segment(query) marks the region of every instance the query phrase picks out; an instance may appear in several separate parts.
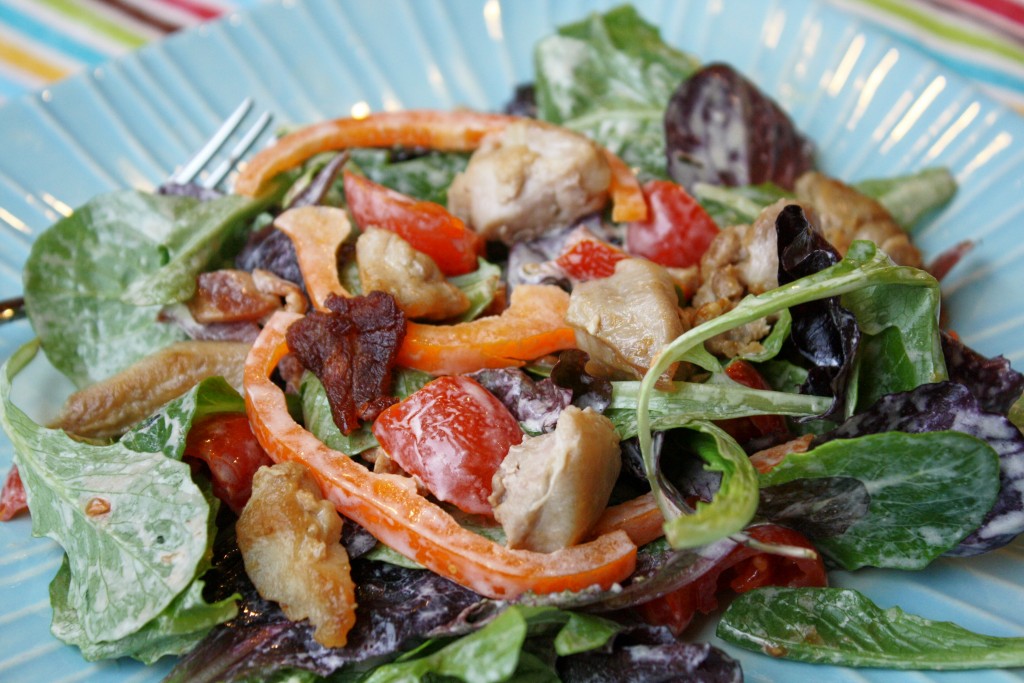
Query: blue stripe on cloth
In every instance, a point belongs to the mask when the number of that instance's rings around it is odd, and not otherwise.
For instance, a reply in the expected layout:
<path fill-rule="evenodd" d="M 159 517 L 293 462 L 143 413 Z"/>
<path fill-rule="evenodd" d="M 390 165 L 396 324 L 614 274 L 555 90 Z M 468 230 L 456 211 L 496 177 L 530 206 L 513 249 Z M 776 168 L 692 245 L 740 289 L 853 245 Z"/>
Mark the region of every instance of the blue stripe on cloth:
<path fill-rule="evenodd" d="M 96 50 L 53 28 L 33 17 L 25 14 L 7 5 L 0 4 L 0 23 L 6 24 L 8 28 L 29 36 L 37 42 L 42 43 L 71 58 L 90 66 L 101 64 L 109 60 L 112 55 Z"/>

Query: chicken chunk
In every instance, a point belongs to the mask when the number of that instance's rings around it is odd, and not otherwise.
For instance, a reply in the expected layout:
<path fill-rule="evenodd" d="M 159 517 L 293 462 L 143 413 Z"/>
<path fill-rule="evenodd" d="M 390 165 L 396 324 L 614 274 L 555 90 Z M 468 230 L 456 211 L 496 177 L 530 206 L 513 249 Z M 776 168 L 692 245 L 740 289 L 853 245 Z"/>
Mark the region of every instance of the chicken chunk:
<path fill-rule="evenodd" d="M 607 504 L 621 467 L 618 435 L 609 419 L 590 408 L 582 409 L 570 405 L 560 414 L 554 431 L 525 441 L 511 448 L 493 478 L 493 492 L 489 499 L 494 508 L 495 517 L 505 530 L 509 547 L 542 552 L 552 552 L 581 542 L 601 516 Z"/>
<path fill-rule="evenodd" d="M 413 248 L 407 241 L 392 231 L 371 227 L 359 236 L 356 245 L 356 256 L 360 278 L 364 292 L 382 291 L 392 295 L 408 318 L 442 320 L 456 316 L 468 310 L 470 302 L 464 293 L 445 279 L 443 274 L 431 257 Z"/>
<path fill-rule="evenodd" d="M 815 222 L 829 242 L 844 256 L 853 240 L 870 240 L 898 264 L 920 268 L 924 267 L 920 251 L 911 243 L 907 234 L 893 219 L 887 210 L 876 200 L 837 180 L 816 172 L 808 172 L 798 178 L 795 189 L 798 198 L 813 209 Z"/>
<path fill-rule="evenodd" d="M 633 379 L 642 377 L 662 348 L 683 332 L 673 280 L 664 268 L 646 260 L 629 258 L 618 262 L 612 276 L 579 284 L 572 291 L 565 321 L 574 329 L 578 347 L 589 354 L 591 359 L 588 370 L 613 379 Z"/>
<path fill-rule="evenodd" d="M 743 298 L 750 294 L 756 295 L 778 287 L 778 260 L 776 220 L 780 211 L 792 201 L 780 200 L 762 210 L 753 224 L 731 226 L 719 232 L 701 259 L 700 268 L 701 284 L 691 302 L 692 308 L 685 310 L 684 317 L 689 326 L 695 326 L 729 311 Z M 706 341 L 706 347 L 710 352 L 727 357 L 762 351 L 760 340 L 769 334 L 771 327 L 767 319 L 762 318 L 733 329 Z"/>
<path fill-rule="evenodd" d="M 579 218 L 602 208 L 606 204 L 612 173 L 600 149 L 584 136 L 537 122 L 525 121 L 512 124 L 502 131 L 486 137 L 471 158 L 465 171 L 456 177 L 448 191 L 448 209 L 488 240 L 500 240 L 508 244 L 531 239 L 549 230 L 569 225 Z"/>
<path fill-rule="evenodd" d="M 236 524 L 237 538 L 246 571 L 260 595 L 265 599 L 278 602 L 288 618 L 297 621 L 308 618 L 315 628 L 314 639 L 328 648 L 346 645 L 348 632 L 355 623 L 355 596 L 348 555 L 340 540 L 342 520 L 331 503 L 323 499 L 319 486 L 304 465 L 292 462 L 285 462 L 273 466 L 260 468 L 253 478 L 252 495 Z"/>

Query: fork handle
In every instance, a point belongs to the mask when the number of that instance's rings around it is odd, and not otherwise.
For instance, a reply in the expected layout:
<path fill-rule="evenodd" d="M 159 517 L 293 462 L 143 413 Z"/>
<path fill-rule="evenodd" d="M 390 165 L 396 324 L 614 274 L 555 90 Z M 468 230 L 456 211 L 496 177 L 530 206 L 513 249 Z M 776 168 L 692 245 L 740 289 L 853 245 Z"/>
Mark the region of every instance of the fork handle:
<path fill-rule="evenodd" d="M 23 318 L 26 314 L 25 307 L 25 302 L 23 297 L 17 297 L 0 301 L 0 324 Z"/>

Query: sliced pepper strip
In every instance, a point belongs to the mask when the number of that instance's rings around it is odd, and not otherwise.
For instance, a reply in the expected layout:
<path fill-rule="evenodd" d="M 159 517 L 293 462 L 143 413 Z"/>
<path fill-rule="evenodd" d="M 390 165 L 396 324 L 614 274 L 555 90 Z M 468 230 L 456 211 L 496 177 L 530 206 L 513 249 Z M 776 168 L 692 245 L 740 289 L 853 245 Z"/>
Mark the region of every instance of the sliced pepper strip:
<path fill-rule="evenodd" d="M 274 226 L 286 234 L 294 244 L 297 258 L 306 288 L 315 308 L 322 311 L 327 310 L 324 303 L 330 293 L 345 297 L 351 296 L 340 283 L 337 261 L 337 253 L 340 246 L 351 233 L 351 225 L 344 210 L 326 206 L 306 206 L 285 211 L 275 219 Z"/>
<path fill-rule="evenodd" d="M 360 524 L 382 542 L 433 571 L 480 594 L 494 598 L 510 598 L 526 592 L 547 593 L 569 590 L 577 591 L 596 584 L 606 589 L 630 575 L 636 566 L 636 547 L 623 531 L 612 532 L 587 543 L 546 554 L 507 548 L 462 527 L 445 511 L 416 492 L 403 477 L 373 473 L 348 456 L 328 447 L 290 418 L 283 392 L 269 378 L 275 367 L 288 350 L 285 337 L 287 328 L 302 316 L 282 311 L 273 315 L 254 344 L 246 362 L 244 387 L 247 410 L 254 434 L 274 461 L 296 461 L 308 466 L 326 496 L 342 514 Z"/>
<path fill-rule="evenodd" d="M 570 296 L 558 287 L 551 285 L 520 285 L 513 290 L 509 307 L 499 315 L 451 325 L 432 325 L 409 322 L 397 359 L 397 364 L 435 374 L 462 374 L 486 368 L 512 367 L 557 351 L 576 347 L 575 334 L 564 320 Z"/>
<path fill-rule="evenodd" d="M 652 493 L 648 492 L 635 498 L 607 508 L 592 530 L 592 535 L 597 536 L 617 530 L 625 531 L 637 546 L 642 546 L 664 536 L 664 517 Z"/>
<path fill-rule="evenodd" d="M 310 125 L 285 136 L 253 157 L 242 170 L 235 183 L 235 193 L 255 197 L 264 193 L 275 176 L 304 162 L 318 153 L 347 149 L 402 146 L 465 152 L 474 150 L 487 134 L 499 131 L 520 118 L 508 115 L 462 111 L 411 110 L 407 111 L 373 113 L 363 118 L 343 118 L 325 121 Z M 602 149 L 612 173 L 611 193 L 613 201 L 613 220 L 620 222 L 641 221 L 647 218 L 647 205 L 639 183 L 631 169 L 618 157 L 608 150 Z"/>

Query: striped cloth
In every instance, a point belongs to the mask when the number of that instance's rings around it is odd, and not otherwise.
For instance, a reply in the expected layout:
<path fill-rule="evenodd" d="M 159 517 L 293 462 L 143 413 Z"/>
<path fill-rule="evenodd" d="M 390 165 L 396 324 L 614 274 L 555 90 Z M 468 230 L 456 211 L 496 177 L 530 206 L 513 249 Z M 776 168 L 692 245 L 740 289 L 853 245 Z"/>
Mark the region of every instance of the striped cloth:
<path fill-rule="evenodd" d="M 213 18 L 232 10 L 256 4 L 257 0 L 0 0 L 0 101 L 32 91 L 84 69 L 96 66 L 168 34 Z"/>
<path fill-rule="evenodd" d="M 85 68 L 92 67 L 167 34 L 231 11 L 256 4 L 260 0 L 0 0 L 0 101 L 31 91 Z M 921 49 L 956 72 L 966 76 L 1001 99 L 1024 111 L 1024 0 L 829 0 Z"/>

